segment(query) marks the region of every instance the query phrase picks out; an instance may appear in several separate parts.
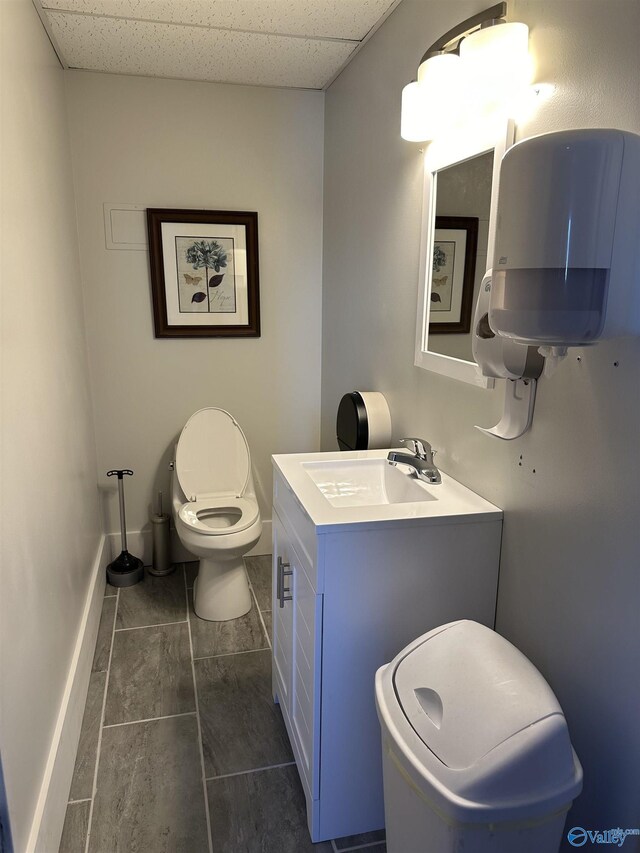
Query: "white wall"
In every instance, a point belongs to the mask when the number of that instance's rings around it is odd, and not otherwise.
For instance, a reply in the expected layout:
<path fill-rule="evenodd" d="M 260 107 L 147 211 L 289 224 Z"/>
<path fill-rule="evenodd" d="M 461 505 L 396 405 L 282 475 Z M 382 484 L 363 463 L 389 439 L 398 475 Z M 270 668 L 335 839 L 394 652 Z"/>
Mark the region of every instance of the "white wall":
<path fill-rule="evenodd" d="M 585 788 L 567 824 L 599 828 L 637 826 L 640 783 L 640 702 L 638 613 L 640 609 L 638 507 L 640 492 L 640 399 L 640 340 L 614 341 L 571 353 L 553 378 L 541 380 L 533 429 L 521 439 L 505 443 L 478 433 L 473 424 L 492 425 L 500 418 L 502 389 L 487 391 L 430 374 L 412 366 L 420 223 L 421 159 L 417 146 L 402 141 L 399 134 L 401 88 L 412 78 L 424 49 L 449 28 L 487 5 L 479 0 L 456 2 L 405 0 L 327 92 L 326 111 L 323 326 L 323 447 L 334 448 L 334 418 L 340 395 L 355 388 L 380 390 L 389 397 L 395 436 L 424 435 L 438 450 L 441 468 L 505 509 L 497 629 L 524 651 L 548 678 L 567 714 L 574 743 L 585 769 Z M 640 66 L 637 49 L 640 33 L 640 5 L 622 0 L 514 0 L 511 14 L 529 24 L 539 80 L 556 84 L 556 95 L 516 132 L 519 139 L 548 130 L 586 126 L 610 126 L 640 132 Z"/>
<path fill-rule="evenodd" d="M 62 72 L 30 0 L 5 0 L 1 6 L 2 149 L 1 168 L 2 313 L 1 326 L 2 386 L 2 506 L 0 624 L 0 746 L 16 852 L 25 849 L 78 630 L 100 534 L 95 454 L 80 280 L 75 213 Z"/>
<path fill-rule="evenodd" d="M 105 471 L 114 467 L 132 467 L 136 475 L 126 483 L 128 529 L 137 530 L 147 523 L 150 502 L 157 489 L 169 490 L 168 464 L 176 438 L 191 413 L 209 404 L 229 409 L 241 423 L 251 448 L 263 517 L 271 518 L 271 453 L 317 449 L 319 440 L 323 111 L 323 93 L 69 72 L 67 84 L 97 442 L 99 483 L 106 485 Z M 139 204 L 146 207 L 197 208 L 258 211 L 262 337 L 251 339 L 154 339 L 147 252 L 105 250 L 103 202 Z M 116 492 L 108 492 L 105 525 L 111 532 L 119 529 Z"/>

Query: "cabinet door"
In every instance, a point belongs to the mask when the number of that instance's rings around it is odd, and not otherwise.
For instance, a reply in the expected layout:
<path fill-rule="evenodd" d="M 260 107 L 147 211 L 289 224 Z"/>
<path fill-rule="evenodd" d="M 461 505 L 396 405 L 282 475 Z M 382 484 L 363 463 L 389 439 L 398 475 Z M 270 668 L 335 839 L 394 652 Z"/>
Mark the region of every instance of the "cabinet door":
<path fill-rule="evenodd" d="M 291 718 L 299 753 L 299 768 L 306 780 L 312 799 L 319 797 L 320 692 L 321 662 L 321 635 L 323 596 L 316 594 L 294 550 L 293 552 L 294 584 L 294 624 L 293 689 L 291 695 Z"/>
<path fill-rule="evenodd" d="M 292 543 L 288 532 L 275 511 L 273 517 L 274 568 L 273 589 L 273 657 L 275 691 L 278 695 L 304 787 L 310 799 L 317 799 L 319 790 L 320 688 L 321 666 L 321 635 L 323 596 L 316 594 L 304 568 L 304 564 Z M 286 568 L 291 574 L 284 577 L 284 585 L 287 595 L 291 597 L 281 609 L 277 594 L 278 557 L 282 560 Z"/>
<path fill-rule="evenodd" d="M 281 609 L 277 594 L 277 582 L 279 560 L 286 566 L 291 564 L 292 558 L 292 549 L 286 532 L 275 511 L 273 517 L 273 575 L 272 590 L 273 636 L 272 640 L 273 652 L 273 664 L 277 678 L 278 691 L 278 700 L 289 718 L 291 713 L 291 703 L 294 637 L 293 630 L 293 601 L 287 601 Z M 285 588 L 293 590 L 292 576 L 285 578 Z"/>

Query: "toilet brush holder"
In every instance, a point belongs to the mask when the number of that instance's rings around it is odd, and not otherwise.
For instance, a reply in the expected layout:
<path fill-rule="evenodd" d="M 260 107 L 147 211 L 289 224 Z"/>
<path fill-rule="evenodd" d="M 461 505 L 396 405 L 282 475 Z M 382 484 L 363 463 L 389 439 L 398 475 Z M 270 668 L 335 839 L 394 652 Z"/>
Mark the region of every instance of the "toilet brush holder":
<path fill-rule="evenodd" d="M 159 496 L 158 511 L 151 515 L 150 520 L 152 527 L 152 566 L 148 569 L 149 573 L 155 576 L 165 576 L 172 573 L 176 567 L 171 563 L 170 552 L 170 530 L 169 515 L 162 512 L 162 492 L 159 492 Z"/>
<path fill-rule="evenodd" d="M 118 476 L 118 482 L 122 551 L 118 557 L 108 565 L 106 570 L 107 582 L 114 587 L 126 587 L 131 586 L 144 579 L 144 568 L 142 560 L 130 554 L 127 549 L 126 532 L 126 524 L 123 479 L 124 475 L 133 476 L 133 471 L 129 469 L 115 469 L 107 472 L 107 477 Z"/>

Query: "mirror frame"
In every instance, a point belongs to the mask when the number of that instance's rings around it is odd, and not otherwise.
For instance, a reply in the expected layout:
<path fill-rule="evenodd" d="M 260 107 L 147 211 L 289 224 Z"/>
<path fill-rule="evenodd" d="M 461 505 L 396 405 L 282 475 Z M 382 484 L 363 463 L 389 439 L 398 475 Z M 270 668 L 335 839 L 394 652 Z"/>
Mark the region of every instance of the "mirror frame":
<path fill-rule="evenodd" d="M 504 153 L 514 143 L 515 131 L 514 121 L 509 120 L 498 123 L 489 123 L 459 133 L 458 137 L 436 140 L 430 143 L 424 154 L 424 176 L 420 250 L 419 281 L 414 365 L 430 371 L 484 388 L 494 388 L 495 380 L 482 375 L 475 363 L 428 350 L 432 265 L 426 261 L 433 256 L 433 249 L 437 194 L 437 172 L 494 149 L 494 156 L 488 235 L 487 259 L 488 269 L 492 269 L 495 244 L 495 237 L 500 165 Z M 476 310 L 473 305 L 472 318 Z"/>

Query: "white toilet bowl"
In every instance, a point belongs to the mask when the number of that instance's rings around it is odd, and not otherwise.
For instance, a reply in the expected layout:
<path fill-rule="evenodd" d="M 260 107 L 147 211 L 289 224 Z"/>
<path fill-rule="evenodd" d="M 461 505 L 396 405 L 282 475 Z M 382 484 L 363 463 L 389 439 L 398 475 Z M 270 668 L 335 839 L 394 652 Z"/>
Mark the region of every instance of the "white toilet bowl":
<path fill-rule="evenodd" d="M 250 451 L 242 429 L 229 413 L 219 408 L 205 408 L 193 414 L 182 431 L 176 447 L 172 485 L 173 517 L 178 536 L 186 549 L 200 558 L 198 575 L 194 588 L 194 610 L 200 618 L 215 621 L 224 621 L 240 617 L 251 609 L 251 597 L 242 557 L 258 543 L 262 527 L 251 470 Z"/>

